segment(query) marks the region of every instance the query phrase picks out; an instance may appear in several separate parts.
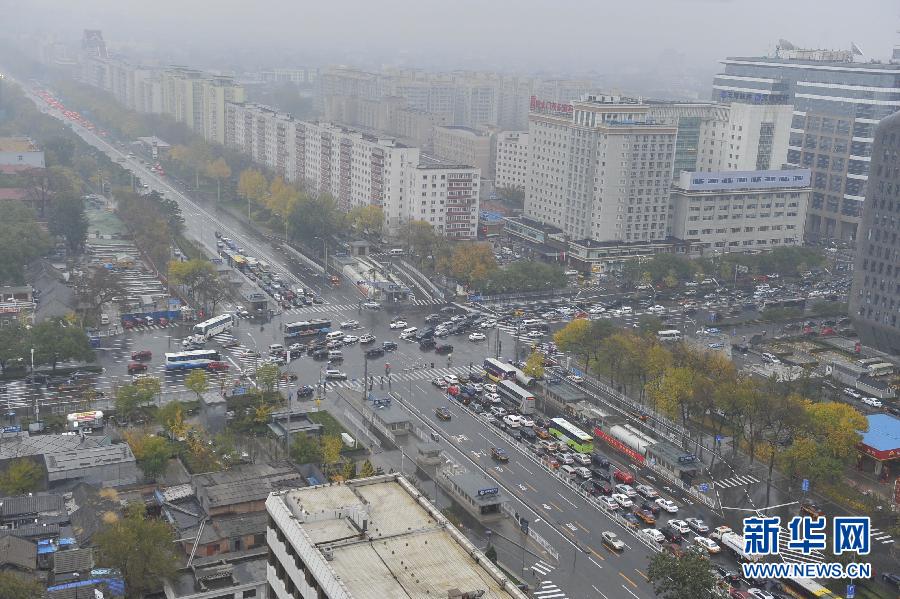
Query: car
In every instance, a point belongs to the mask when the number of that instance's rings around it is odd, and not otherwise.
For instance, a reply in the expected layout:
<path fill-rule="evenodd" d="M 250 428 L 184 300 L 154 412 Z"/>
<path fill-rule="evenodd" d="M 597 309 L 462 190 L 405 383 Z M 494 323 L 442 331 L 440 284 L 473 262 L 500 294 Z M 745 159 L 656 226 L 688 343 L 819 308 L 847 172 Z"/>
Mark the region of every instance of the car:
<path fill-rule="evenodd" d="M 634 488 L 640 495 L 646 499 L 655 499 L 659 497 L 657 491 L 648 485 L 642 485 L 638 485 Z"/>
<path fill-rule="evenodd" d="M 602 455 L 597 453 L 592 453 L 591 456 L 593 463 L 601 468 L 608 470 L 611 465 L 608 459 Z"/>
<path fill-rule="evenodd" d="M 624 484 L 616 484 L 615 487 L 617 493 L 623 494 L 630 498 L 636 497 L 636 492 L 630 485 Z"/>
<path fill-rule="evenodd" d="M 747 590 L 747 593 L 755 599 L 775 599 L 773 594 L 761 588 L 756 587 L 752 587 Z M 707 539 L 711 543 L 715 546 L 715 543 Z M 703 537 L 697 537 L 697 539 L 701 539 Z M 714 553 L 714 551 L 710 550 L 710 553 Z M 717 549 L 719 547 L 716 545 Z"/>
<path fill-rule="evenodd" d="M 592 462 L 590 455 L 582 453 L 576 453 L 573 457 L 575 461 L 583 466 L 591 466 Z"/>
<path fill-rule="evenodd" d="M 374 310 L 380 310 L 381 306 L 376 302 L 372 301 L 368 301 L 364 303 L 363 302 L 363 307 L 367 309 Z M 318 299 L 318 296 L 316 296 L 316 299 Z M 322 303 L 320 302 L 315 302 L 318 303 Z"/>
<path fill-rule="evenodd" d="M 259 352 L 253 350 L 247 349 L 246 349 L 241 353 L 240 357 L 245 358 L 259 358 L 260 356 Z"/>
<path fill-rule="evenodd" d="M 370 334 L 365 334 L 361 336 L 360 336 L 359 340 L 360 344 L 368 344 L 372 343 L 376 341 L 376 337 L 374 335 Z"/>
<path fill-rule="evenodd" d="M 440 321 L 442 318 L 439 314 L 433 313 L 425 317 L 424 322 L 427 324 L 429 324 Z"/>
<path fill-rule="evenodd" d="M 600 469 L 596 467 L 591 467 L 592 475 L 595 479 L 604 481 L 608 483 L 612 484 L 612 480 L 610 475 L 607 471 Z"/>
<path fill-rule="evenodd" d="M 356 320 L 349 320 L 340 323 L 340 329 L 355 329 L 360 327 L 360 323 Z"/>
<path fill-rule="evenodd" d="M 733 533 L 731 527 L 723 525 L 715 528 L 710 534 L 709 532 L 709 537 L 715 540 L 721 540 L 722 536 L 726 534 Z"/>
<path fill-rule="evenodd" d="M 658 543 L 665 543 L 666 539 L 662 532 L 654 528 L 645 528 L 642 532 L 652 540 Z"/>
<path fill-rule="evenodd" d="M 152 359 L 152 352 L 149 350 L 139 350 L 131 353 L 131 360 L 136 361 L 141 361 L 148 360 Z"/>
<path fill-rule="evenodd" d="M 678 513 L 678 506 L 672 501 L 668 499 L 664 498 L 660 498 L 655 501 L 662 509 L 669 513 Z"/>
<path fill-rule="evenodd" d="M 431 380 L 431 384 L 438 388 L 445 389 L 449 386 L 445 378 L 439 377 Z"/>
<path fill-rule="evenodd" d="M 616 469 L 613 475 L 614 479 L 618 482 L 630 485 L 634 483 L 634 476 L 627 472 L 622 470 Z"/>
<path fill-rule="evenodd" d="M 683 520 L 677 519 L 673 519 L 668 521 L 668 525 L 682 534 L 688 534 L 691 530 L 690 526 Z"/>
<path fill-rule="evenodd" d="M 815 504 L 810 502 L 806 502 L 801 504 L 800 511 L 800 516 L 809 516 L 815 519 L 826 516 L 825 515 L 824 511 Z"/>
<path fill-rule="evenodd" d="M 613 493 L 611 496 L 618 506 L 626 509 L 634 507 L 632 500 L 625 495 L 620 493 Z"/>
<path fill-rule="evenodd" d="M 492 403 L 499 402 L 500 398 L 499 394 L 495 393 L 485 393 L 484 395 L 484 399 Z"/>
<path fill-rule="evenodd" d="M 697 518 L 688 518 L 684 520 L 692 530 L 698 534 L 707 534 L 709 531 L 709 527 L 701 519 Z"/>
<path fill-rule="evenodd" d="M 449 344 L 440 344 L 435 347 L 434 351 L 438 354 L 448 354 L 453 352 L 453 346 Z"/>
<path fill-rule="evenodd" d="M 592 479 L 591 482 L 592 486 L 591 490 L 591 494 L 596 496 L 597 495 L 610 496 L 613 492 L 612 486 L 607 483 L 602 482 Z"/>
<path fill-rule="evenodd" d="M 127 370 L 128 374 L 134 374 L 146 372 L 148 368 L 147 364 L 140 362 L 130 362 L 127 366 Z"/>
<path fill-rule="evenodd" d="M 569 375 L 565 377 L 569 381 L 575 384 L 579 384 L 579 385 L 584 383 L 584 379 L 582 376 L 576 375 Z"/>
<path fill-rule="evenodd" d="M 574 465 L 574 457 L 568 451 L 562 450 L 556 456 L 559 461 L 564 464 L 569 465 Z"/>
<path fill-rule="evenodd" d="M 634 511 L 635 516 L 646 524 L 651 526 L 655 524 L 656 520 L 654 515 L 651 511 L 637 508 Z"/>
<path fill-rule="evenodd" d="M 297 354 L 301 353 L 305 350 L 305 346 L 299 343 L 294 343 L 289 346 L 288 349 L 292 354 Z"/>
<path fill-rule="evenodd" d="M 468 337 L 469 341 L 476 342 L 481 341 L 485 341 L 486 337 L 483 333 L 477 332 L 472 332 Z"/>
<path fill-rule="evenodd" d="M 622 515 L 622 518 L 626 521 L 627 526 L 633 529 L 639 529 L 641 524 L 640 520 L 633 512 L 627 512 Z"/>
<path fill-rule="evenodd" d="M 509 455 L 504 449 L 496 447 L 491 447 L 491 457 L 495 460 L 502 462 L 509 462 Z"/>
<path fill-rule="evenodd" d="M 314 387 L 308 385 L 304 385 L 297 389 L 296 394 L 298 398 L 307 397 L 311 397 L 314 392 Z"/>
<path fill-rule="evenodd" d="M 534 421 L 531 417 L 522 414 L 521 419 L 521 426 L 525 428 L 532 429 L 533 433 Z"/>
<path fill-rule="evenodd" d="M 625 546 L 624 542 L 613 532 L 609 531 L 605 531 L 601 533 L 602 542 L 610 548 L 616 551 L 620 551 L 624 550 Z"/>
<path fill-rule="evenodd" d="M 446 421 L 451 420 L 452 415 L 448 408 L 444 407 L 438 407 L 435 411 L 436 415 L 438 419 Z"/>
<path fill-rule="evenodd" d="M 443 377 L 447 380 L 448 384 L 453 384 L 455 385 L 460 383 L 459 379 L 456 375 L 450 374 Z"/>
<path fill-rule="evenodd" d="M 436 347 L 436 342 L 430 338 L 422 339 L 419 343 L 419 350 L 426 351 L 432 349 Z"/>
<path fill-rule="evenodd" d="M 398 346 L 399 345 L 395 342 L 391 341 L 384 341 L 382 344 L 382 349 L 387 352 L 388 351 L 393 351 L 397 350 Z"/>
<path fill-rule="evenodd" d="M 740 579 L 741 579 L 741 575 L 737 572 L 730 570 L 723 566 L 715 563 L 711 565 L 713 571 L 715 573 L 726 581 L 732 584 L 737 584 Z"/>
<path fill-rule="evenodd" d="M 485 392 L 496 393 L 498 389 L 496 384 L 491 383 L 488 383 L 484 384 L 484 390 Z"/>
<path fill-rule="evenodd" d="M 661 507 L 653 501 L 645 501 L 640 504 L 641 509 L 649 510 L 654 516 L 658 515 L 661 511 Z"/>
<path fill-rule="evenodd" d="M 393 330 L 398 329 L 402 329 L 407 328 L 408 324 L 405 320 L 396 320 L 389 323 L 389 328 Z"/>
<path fill-rule="evenodd" d="M 877 408 L 883 407 L 882 402 L 878 399 L 874 397 L 866 397 L 861 400 L 861 402 L 872 407 L 879 407 Z"/>
<path fill-rule="evenodd" d="M 347 374 L 339 370 L 335 369 L 326 369 L 324 374 L 326 380 L 345 380 L 348 378 Z"/>
<path fill-rule="evenodd" d="M 860 399 L 862 396 L 858 391 L 854 389 L 849 387 L 845 387 L 843 390 L 844 394 L 857 399 Z"/>
<path fill-rule="evenodd" d="M 350 345 L 359 342 L 359 337 L 352 335 L 347 335 L 343 337 L 342 342 L 346 345 Z"/>
<path fill-rule="evenodd" d="M 619 507 L 618 503 L 610 496 L 604 494 L 598 497 L 598 501 L 602 506 L 611 511 L 616 511 Z"/>
<path fill-rule="evenodd" d="M 881 574 L 882 581 L 891 586 L 892 586 L 900 591 L 900 575 L 894 573 L 886 572 Z"/>
<path fill-rule="evenodd" d="M 374 358 L 381 357 L 385 355 L 385 349 L 377 347 L 366 349 L 365 354 L 365 358 Z"/>
<path fill-rule="evenodd" d="M 207 370 L 215 372 L 223 372 L 229 370 L 230 367 L 228 363 L 221 361 L 211 361 L 206 365 Z"/>

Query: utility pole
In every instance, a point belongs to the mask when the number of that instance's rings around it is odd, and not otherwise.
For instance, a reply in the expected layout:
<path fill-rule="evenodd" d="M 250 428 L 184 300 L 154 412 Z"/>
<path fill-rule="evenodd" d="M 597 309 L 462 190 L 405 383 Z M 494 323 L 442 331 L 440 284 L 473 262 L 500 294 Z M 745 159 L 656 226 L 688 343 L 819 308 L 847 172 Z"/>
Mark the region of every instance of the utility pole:
<path fill-rule="evenodd" d="M 362 400 L 364 405 L 367 398 L 368 376 L 368 358 L 364 356 L 364 373 L 362 391 Z"/>

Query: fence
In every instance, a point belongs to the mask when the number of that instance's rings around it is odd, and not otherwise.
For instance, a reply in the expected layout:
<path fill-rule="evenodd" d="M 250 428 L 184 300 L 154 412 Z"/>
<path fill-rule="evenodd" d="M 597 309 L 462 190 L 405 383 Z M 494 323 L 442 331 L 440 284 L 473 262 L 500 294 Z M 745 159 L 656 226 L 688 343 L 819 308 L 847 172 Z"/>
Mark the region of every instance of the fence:
<path fill-rule="evenodd" d="M 528 536 L 547 552 L 554 560 L 559 561 L 559 554 L 553 546 L 530 526 L 528 528 Z M 501 506 L 503 512 L 508 516 L 519 522 L 517 516 L 519 516 L 508 503 L 502 503 Z"/>

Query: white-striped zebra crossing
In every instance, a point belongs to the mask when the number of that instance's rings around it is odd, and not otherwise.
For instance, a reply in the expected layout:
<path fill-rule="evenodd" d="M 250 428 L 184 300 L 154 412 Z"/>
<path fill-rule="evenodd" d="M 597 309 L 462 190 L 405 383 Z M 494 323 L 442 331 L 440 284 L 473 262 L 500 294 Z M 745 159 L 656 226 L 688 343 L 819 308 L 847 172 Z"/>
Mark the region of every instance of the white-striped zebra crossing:
<path fill-rule="evenodd" d="M 872 541 L 886 545 L 893 544 L 894 540 L 891 535 L 877 528 L 870 528 L 870 534 Z"/>
<path fill-rule="evenodd" d="M 360 303 L 342 304 L 316 304 L 308 306 L 284 309 L 284 314 L 293 315 L 316 313 L 327 313 L 338 312 L 359 311 L 361 308 L 361 301 Z M 407 302 L 399 304 L 405 306 L 414 305 L 418 306 L 439 305 L 446 303 L 428 299 L 416 299 L 411 302 Z"/>
<path fill-rule="evenodd" d="M 450 375 L 459 376 L 470 372 L 468 366 L 458 366 L 447 368 L 427 368 L 404 371 L 402 369 L 392 371 L 390 375 L 391 385 L 414 381 L 430 380 Z M 353 378 L 348 380 L 328 381 L 328 389 L 339 388 L 359 389 L 362 383 L 360 379 Z M 382 376 L 378 374 L 373 374 L 369 377 L 374 378 L 375 382 L 380 382 Z M 475 368 L 472 372 L 481 372 L 480 368 Z"/>
<path fill-rule="evenodd" d="M 535 598 L 542 599 L 567 599 L 568 595 L 554 583 L 548 580 L 545 580 L 541 582 L 540 588 L 532 593 Z"/>
<path fill-rule="evenodd" d="M 751 475 L 741 475 L 715 481 L 716 486 L 721 489 L 725 489 L 740 486 L 748 485 L 760 482 L 760 480 Z"/>
<path fill-rule="evenodd" d="M 790 549 L 788 543 L 790 540 L 790 533 L 785 527 L 779 527 L 779 550 L 782 560 L 787 563 L 819 563 L 825 561 L 825 556 L 821 551 L 813 550 L 807 554 L 801 551 Z"/>
<path fill-rule="evenodd" d="M 531 566 L 531 569 L 542 576 L 546 576 L 555 569 L 554 567 L 541 560 Z"/>

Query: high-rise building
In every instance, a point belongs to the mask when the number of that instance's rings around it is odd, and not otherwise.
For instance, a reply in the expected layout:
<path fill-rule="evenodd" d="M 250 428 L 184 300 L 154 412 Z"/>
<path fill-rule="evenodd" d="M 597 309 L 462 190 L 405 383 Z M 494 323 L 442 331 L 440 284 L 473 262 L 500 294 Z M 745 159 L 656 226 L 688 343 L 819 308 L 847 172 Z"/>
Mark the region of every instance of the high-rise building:
<path fill-rule="evenodd" d="M 733 102 L 722 107 L 723 119 L 708 119 L 701 124 L 696 170 L 710 172 L 730 170 L 742 171 L 779 169 L 786 163 L 793 109 L 791 105 L 777 104 L 751 104 L 739 102 Z"/>
<path fill-rule="evenodd" d="M 465 164 L 477 167 L 486 179 L 493 179 L 493 159 L 495 136 L 495 132 L 487 128 L 473 129 L 467 127 L 450 126 L 446 127 L 435 127 L 433 135 L 433 153 L 436 157 L 460 164 Z"/>
<path fill-rule="evenodd" d="M 900 354 L 900 113 L 895 113 L 881 121 L 874 134 L 867 190 L 860 224 L 849 305 L 849 311 L 854 327 L 863 343 L 894 355 Z"/>
<path fill-rule="evenodd" d="M 665 239 L 669 191 L 672 179 L 677 125 L 657 123 L 648 118 L 649 105 L 617 97 L 599 96 L 570 104 L 534 100 L 530 117 L 528 171 L 525 201 L 525 216 L 542 224 L 559 228 L 569 238 L 627 242 L 652 241 Z"/>
<path fill-rule="evenodd" d="M 280 491 L 270 495 L 266 502 L 268 517 L 266 540 L 269 549 L 266 575 L 269 599 L 330 599 L 422 597 L 446 598 L 483 596 L 501 599 L 526 599 L 526 595 L 419 492 L 402 477 L 394 474 L 319 486 Z"/>
<path fill-rule="evenodd" d="M 529 135 L 526 131 L 505 131 L 497 134 L 495 160 L 495 187 L 519 188 L 524 190 L 527 183 L 529 145 L 528 141 Z"/>
<path fill-rule="evenodd" d="M 672 187 L 669 223 L 672 237 L 699 245 L 704 251 L 725 253 L 763 250 L 786 246 L 801 245 L 809 193 L 810 172 L 806 169 L 790 170 L 770 170 L 699 172 L 681 172 Z"/>
<path fill-rule="evenodd" d="M 812 192 L 806 229 L 807 239 L 823 238 L 856 239 L 872 153 L 873 132 L 877 123 L 900 108 L 900 64 L 872 62 L 853 63 L 854 51 L 800 50 L 783 41 L 773 57 L 732 57 L 722 61 L 726 68 L 714 78 L 713 99 L 722 102 L 740 102 L 764 105 L 793 104 L 787 161 L 790 166 L 808 168 L 812 170 Z"/>

